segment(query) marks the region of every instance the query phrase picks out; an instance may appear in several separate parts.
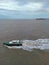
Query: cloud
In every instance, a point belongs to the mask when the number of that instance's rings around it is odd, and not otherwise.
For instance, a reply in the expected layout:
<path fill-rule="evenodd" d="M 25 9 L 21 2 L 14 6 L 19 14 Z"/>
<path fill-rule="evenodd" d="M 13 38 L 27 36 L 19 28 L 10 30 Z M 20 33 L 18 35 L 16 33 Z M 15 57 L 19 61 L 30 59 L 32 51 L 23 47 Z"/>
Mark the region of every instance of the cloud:
<path fill-rule="evenodd" d="M 30 0 L 28 0 L 28 2 L 22 4 L 22 2 L 20 2 L 21 0 L 20 1 L 16 1 L 16 0 L 0 0 L 0 11 L 1 9 L 9 10 L 10 11 L 10 10 L 12 11 L 15 10 L 15 11 L 20 11 L 20 12 L 31 12 L 32 13 L 37 11 L 42 11 L 43 10 L 43 11 L 47 9 L 44 8 L 45 5 L 46 5 L 45 3 L 42 2 L 29 2 Z M 39 1 L 37 0 L 37 1 Z M 33 1 L 34 1 L 34 0 Z M 35 0 L 36 1 L 36 0 Z"/>
<path fill-rule="evenodd" d="M 17 2 L 13 1 L 15 2 L 11 1 L 5 1 L 7 0 L 0 2 L 0 9 L 12 10 L 21 11 L 33 11 L 31 12 L 36 11 L 42 9 L 43 5 L 43 3 L 37 2 L 29 2 L 23 5 L 20 5 L 20 2 L 16 1 Z"/>
<path fill-rule="evenodd" d="M 34 3 L 30 2 L 21 7 L 21 10 L 24 11 L 28 11 L 32 12 L 37 11 L 41 9 L 42 9 L 43 5 L 44 4 L 40 3 L 32 2 Z"/>
<path fill-rule="evenodd" d="M 6 1 L 1 1 L 0 4 L 0 9 L 4 9 L 11 10 L 15 10 L 15 8 L 18 8 L 17 4 L 18 6 L 18 2 L 14 3 L 16 2 L 10 1 L 8 1 L 4 0 Z"/>
<path fill-rule="evenodd" d="M 0 0 L 0 15 L 7 16 L 8 17 L 12 17 L 10 18 L 14 17 L 23 18 L 27 17 L 25 18 L 30 17 L 31 17 L 31 18 L 36 16 L 37 14 L 37 16 L 42 14 L 45 13 L 43 14 L 48 13 L 49 13 L 49 4 L 48 6 L 49 3 L 47 3 L 49 1 L 47 0 L 47 2 L 46 1 L 46 0 L 45 1 L 44 3 L 44 0 L 39 0 L 41 1 L 37 0 L 23 0 L 25 1 L 21 0 Z"/>
<path fill-rule="evenodd" d="M 49 8 L 46 8 L 47 13 L 49 13 Z"/>

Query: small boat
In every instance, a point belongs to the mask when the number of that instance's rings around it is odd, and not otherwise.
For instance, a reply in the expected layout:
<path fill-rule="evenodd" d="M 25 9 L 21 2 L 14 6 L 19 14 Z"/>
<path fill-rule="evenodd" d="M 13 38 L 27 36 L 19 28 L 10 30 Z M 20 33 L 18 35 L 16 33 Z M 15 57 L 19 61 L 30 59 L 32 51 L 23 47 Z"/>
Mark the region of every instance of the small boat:
<path fill-rule="evenodd" d="M 13 41 L 3 43 L 3 45 L 10 46 L 22 46 L 22 41 L 20 40 L 11 40 Z"/>

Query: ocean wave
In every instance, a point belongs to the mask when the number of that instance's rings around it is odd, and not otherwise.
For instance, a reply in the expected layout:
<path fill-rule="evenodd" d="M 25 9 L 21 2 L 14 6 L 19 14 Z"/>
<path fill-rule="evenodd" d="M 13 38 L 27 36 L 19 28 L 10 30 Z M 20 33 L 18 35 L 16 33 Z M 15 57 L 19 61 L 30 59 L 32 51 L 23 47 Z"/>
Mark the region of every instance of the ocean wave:
<path fill-rule="evenodd" d="M 49 39 L 38 39 L 36 40 L 22 40 L 23 44 L 22 42 L 22 46 L 11 46 L 13 47 L 7 46 L 9 48 L 18 48 L 18 49 L 22 48 L 23 50 L 32 51 L 34 49 L 47 50 L 49 50 Z"/>

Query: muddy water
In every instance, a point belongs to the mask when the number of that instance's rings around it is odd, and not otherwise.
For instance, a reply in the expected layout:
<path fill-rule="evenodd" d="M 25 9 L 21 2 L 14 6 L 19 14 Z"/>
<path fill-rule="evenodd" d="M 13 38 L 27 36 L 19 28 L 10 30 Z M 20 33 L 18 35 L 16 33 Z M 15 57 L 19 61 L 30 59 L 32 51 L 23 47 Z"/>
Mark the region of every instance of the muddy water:
<path fill-rule="evenodd" d="M 49 38 L 49 20 L 0 20 L 0 41 L 6 41 L 16 39 L 34 39 L 45 38 Z"/>
<path fill-rule="evenodd" d="M 34 39 L 45 38 L 49 38 L 49 20 L 0 20 L 0 43 L 3 43 L 5 41 L 7 41 L 15 39 L 29 39 L 27 40 L 31 39 L 34 40 L 32 39 L 36 40 Z M 16 49 L 17 50 L 10 49 L 10 51 L 7 47 L 6 49 L 2 44 L 0 44 L 0 65 L 49 65 L 49 52 L 40 51 L 38 50 L 31 52 L 26 51 L 19 49 L 20 50 Z"/>

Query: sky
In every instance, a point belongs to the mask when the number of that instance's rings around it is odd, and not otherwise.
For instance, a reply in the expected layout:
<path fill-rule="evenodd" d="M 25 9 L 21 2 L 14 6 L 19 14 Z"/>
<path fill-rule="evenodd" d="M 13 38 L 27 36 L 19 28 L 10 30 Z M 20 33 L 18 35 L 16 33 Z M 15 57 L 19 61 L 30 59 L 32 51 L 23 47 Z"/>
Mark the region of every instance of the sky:
<path fill-rule="evenodd" d="M 0 19 L 28 19 L 41 18 L 49 18 L 49 0 L 0 0 Z"/>

